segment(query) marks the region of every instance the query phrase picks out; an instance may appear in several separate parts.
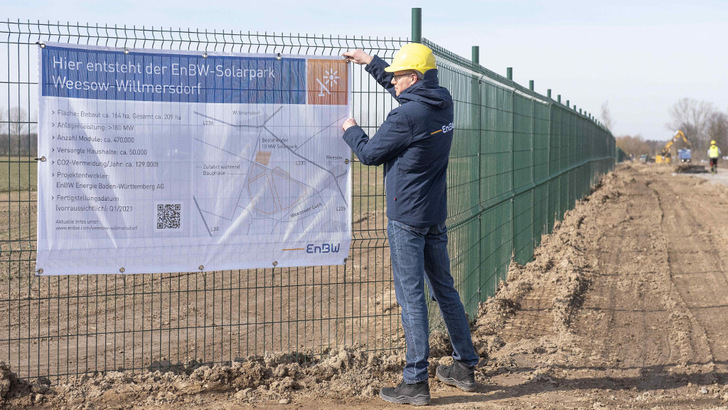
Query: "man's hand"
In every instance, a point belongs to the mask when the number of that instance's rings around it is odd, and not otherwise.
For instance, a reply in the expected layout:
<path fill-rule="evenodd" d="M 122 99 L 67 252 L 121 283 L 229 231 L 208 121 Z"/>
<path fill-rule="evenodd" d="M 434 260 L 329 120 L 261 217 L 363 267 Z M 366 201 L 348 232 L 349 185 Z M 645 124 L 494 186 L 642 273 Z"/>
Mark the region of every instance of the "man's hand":
<path fill-rule="evenodd" d="M 342 127 L 345 132 L 350 127 L 358 125 L 354 119 L 353 118 L 349 118 L 343 123 L 343 125 Z"/>
<path fill-rule="evenodd" d="M 347 62 L 353 62 L 360 65 L 368 64 L 372 61 L 373 57 L 369 55 L 359 48 L 355 50 L 349 50 L 343 53 L 342 56 L 345 57 Z"/>

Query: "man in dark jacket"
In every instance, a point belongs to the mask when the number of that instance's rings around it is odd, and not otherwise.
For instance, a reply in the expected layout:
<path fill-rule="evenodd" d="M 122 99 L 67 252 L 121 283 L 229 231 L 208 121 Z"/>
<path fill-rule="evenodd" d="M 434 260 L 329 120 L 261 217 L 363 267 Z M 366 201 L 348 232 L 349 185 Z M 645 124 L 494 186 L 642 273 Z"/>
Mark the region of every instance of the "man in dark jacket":
<path fill-rule="evenodd" d="M 449 366 L 438 366 L 436 373 L 441 381 L 468 391 L 475 390 L 474 369 L 479 359 L 474 350 L 466 315 L 450 271 L 445 221 L 447 216 L 446 173 L 454 130 L 452 97 L 447 89 L 439 86 L 435 58 L 431 50 L 422 44 L 412 43 L 404 46 L 396 53 L 391 66 L 376 56 L 371 56 L 360 50 L 348 51 L 342 55 L 349 61 L 366 66 L 366 70 L 402 104 L 391 111 L 375 135 L 370 139 L 352 117 L 345 121 L 343 138 L 364 165 L 384 165 L 388 226 L 387 227 L 396 297 L 400 306 L 407 351 L 402 383 L 394 388 L 382 388 L 380 397 L 393 403 L 427 404 L 430 399 L 428 380 L 429 334 L 426 300 L 424 285 L 426 279 L 446 324 L 453 348 L 454 363 Z"/>

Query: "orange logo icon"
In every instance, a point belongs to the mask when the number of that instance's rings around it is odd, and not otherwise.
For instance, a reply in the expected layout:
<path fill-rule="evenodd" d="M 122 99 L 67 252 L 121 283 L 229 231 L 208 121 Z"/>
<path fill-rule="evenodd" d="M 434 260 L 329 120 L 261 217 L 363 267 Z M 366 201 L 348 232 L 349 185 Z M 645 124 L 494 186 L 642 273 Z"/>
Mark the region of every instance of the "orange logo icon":
<path fill-rule="evenodd" d="M 348 105 L 348 78 L 347 65 L 344 60 L 322 59 L 309 59 L 307 62 L 307 86 L 308 104 L 325 105 Z"/>

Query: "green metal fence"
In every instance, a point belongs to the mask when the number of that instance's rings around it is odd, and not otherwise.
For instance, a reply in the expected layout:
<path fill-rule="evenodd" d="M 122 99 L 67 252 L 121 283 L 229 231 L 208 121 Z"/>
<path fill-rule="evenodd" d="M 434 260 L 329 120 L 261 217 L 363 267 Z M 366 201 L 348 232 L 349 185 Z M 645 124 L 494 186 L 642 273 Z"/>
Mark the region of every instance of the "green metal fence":
<path fill-rule="evenodd" d="M 473 317 L 477 312 L 478 304 L 495 293 L 499 282 L 505 281 L 510 260 L 525 263 L 532 259 L 534 248 L 539 245 L 542 235 L 551 232 L 556 221 L 581 198 L 588 194 L 599 176 L 613 169 L 615 161 L 615 141 L 610 133 L 587 115 L 548 97 L 540 95 L 490 71 L 477 64 L 477 48 L 473 54 L 473 61 L 468 61 L 424 40 L 437 53 L 441 83 L 454 94 L 457 132 L 452 148 L 448 182 L 449 230 L 453 273 L 468 313 Z M 431 314 L 432 321 L 436 322 L 440 316 Z"/>
<path fill-rule="evenodd" d="M 0 112 L 19 107 L 24 115 L 0 116 L 0 361 L 6 361 L 21 378 L 46 376 L 55 380 L 91 371 L 152 368 L 162 369 L 192 361 L 220 363 L 275 350 L 315 356 L 336 345 L 360 345 L 371 350 L 394 350 L 404 347 L 391 276 L 387 239 L 382 169 L 354 164 L 353 244 L 346 266 L 288 268 L 136 275 L 35 276 L 36 192 L 37 45 L 39 41 L 118 47 L 204 51 L 336 55 L 356 47 L 389 60 L 407 39 L 299 35 L 7 21 L 0 24 L 0 100 Z M 511 261 L 528 262 L 540 240 L 578 199 L 586 195 L 599 176 L 614 168 L 615 146 L 612 135 L 584 114 L 489 71 L 475 62 L 460 57 L 422 38 L 437 54 L 441 83 L 452 91 L 455 102 L 455 133 L 448 176 L 449 234 L 453 275 L 471 319 L 477 312 L 478 304 L 494 294 Z M 396 103 L 358 65 L 354 71 L 354 116 L 371 136 Z M 439 316 L 433 304 L 433 327 Z"/>
<path fill-rule="evenodd" d="M 620 148 L 617 148 L 617 155 L 616 162 L 618 163 L 623 162 L 629 159 L 629 156 L 626 154 L 627 153 Z"/>

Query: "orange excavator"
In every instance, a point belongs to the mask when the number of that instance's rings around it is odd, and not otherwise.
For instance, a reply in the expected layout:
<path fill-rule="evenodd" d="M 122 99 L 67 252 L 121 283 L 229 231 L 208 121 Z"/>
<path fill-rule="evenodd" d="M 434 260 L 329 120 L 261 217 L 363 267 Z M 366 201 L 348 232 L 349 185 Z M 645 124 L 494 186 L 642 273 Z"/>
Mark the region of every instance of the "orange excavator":
<path fill-rule="evenodd" d="M 673 137 L 665 146 L 659 154 L 655 158 L 655 163 L 661 163 L 670 164 L 672 155 L 671 149 L 675 142 L 683 140 L 687 148 L 678 150 L 678 158 L 677 165 L 675 169 L 675 173 L 700 173 L 707 172 L 704 166 L 691 164 L 691 153 L 692 145 L 685 135 L 681 130 L 677 130 Z"/>
<path fill-rule="evenodd" d="M 688 149 L 692 149 L 692 145 L 681 130 L 678 130 L 670 141 L 667 142 L 667 143 L 660 153 L 656 155 L 655 160 L 656 163 L 661 163 L 670 164 L 672 155 L 671 149 L 675 142 L 679 141 L 681 138 L 684 142 Z"/>

